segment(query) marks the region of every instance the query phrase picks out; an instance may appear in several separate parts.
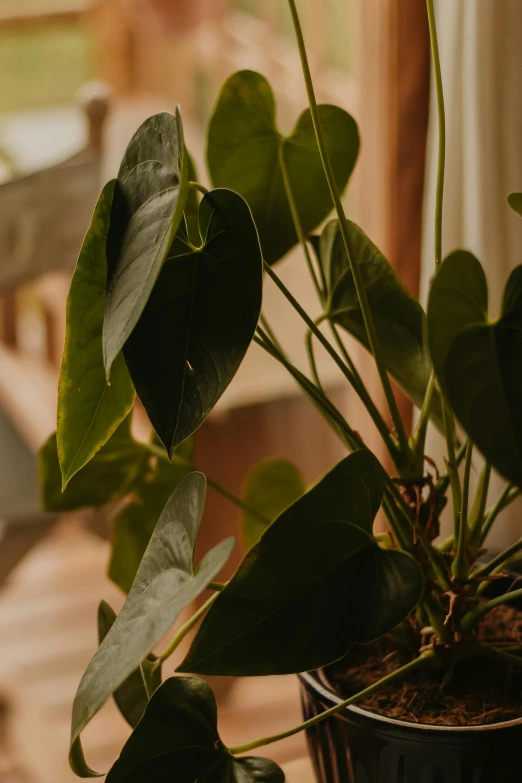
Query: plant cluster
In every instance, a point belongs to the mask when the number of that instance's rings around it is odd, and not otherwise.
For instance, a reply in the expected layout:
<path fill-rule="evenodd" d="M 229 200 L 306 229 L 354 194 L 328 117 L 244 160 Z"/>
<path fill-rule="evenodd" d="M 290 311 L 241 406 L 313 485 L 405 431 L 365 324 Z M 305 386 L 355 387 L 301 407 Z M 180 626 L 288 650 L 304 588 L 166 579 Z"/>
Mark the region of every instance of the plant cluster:
<path fill-rule="evenodd" d="M 310 104 L 288 137 L 278 131 L 273 93 L 263 76 L 246 70 L 232 75 L 223 87 L 208 129 L 208 167 L 214 190 L 201 187 L 185 145 L 180 113 L 155 115 L 143 124 L 128 145 L 117 178 L 104 187 L 79 257 L 68 300 L 66 341 L 60 379 L 57 431 L 41 450 L 44 505 L 57 511 L 117 502 L 110 575 L 128 594 L 119 616 L 103 601 L 98 616 L 100 645 L 81 680 L 74 704 L 70 761 L 79 776 L 94 776 L 83 755 L 79 735 L 110 695 L 134 730 L 106 779 L 110 782 L 172 779 L 178 782 L 283 781 L 283 772 L 271 761 L 241 754 L 300 731 L 372 692 L 383 680 L 321 715 L 282 734 L 228 749 L 219 738 L 215 700 L 208 684 L 193 674 L 238 676 L 294 673 L 322 667 L 345 656 L 352 646 L 389 635 L 409 649 L 410 661 L 385 679 L 397 679 L 421 667 L 451 670 L 456 661 L 482 655 L 521 667 L 522 649 L 504 650 L 478 640 L 482 617 L 499 603 L 522 596 L 521 589 L 488 601 L 484 589 L 522 547 L 522 540 L 484 565 L 479 560 L 491 527 L 522 486 L 522 336 L 522 266 L 514 270 L 506 285 L 500 317 L 489 317 L 486 280 L 480 262 L 467 251 L 454 252 L 442 262 L 441 235 L 445 137 L 442 88 L 432 1 L 427 1 L 439 103 L 440 153 L 436 224 L 436 269 L 426 313 L 396 277 L 387 260 L 360 228 L 346 218 L 341 196 L 356 162 L 360 142 L 355 121 L 341 108 L 316 102 L 295 2 L 289 0 Z M 296 468 L 283 461 L 264 462 L 254 470 L 243 498 L 237 498 L 193 468 L 193 435 L 229 385 L 252 341 L 284 367 L 345 445 L 348 455 L 314 486 L 307 490 Z M 247 552 L 233 577 L 225 585 L 215 581 L 234 545 L 226 539 L 195 564 L 194 553 L 208 483 L 243 508 Z M 325 393 L 315 363 L 315 343 L 321 344 L 367 409 L 394 466 L 390 476 Z M 310 373 L 295 367 L 261 312 L 263 280 L 277 287 L 305 324 Z M 281 280 L 275 266 L 298 243 L 316 289 L 323 315 L 313 321 Z M 356 337 L 374 356 L 392 426 L 374 402 L 343 341 L 344 332 Z M 445 434 L 448 454 L 440 476 L 424 453 L 429 423 Z M 393 378 L 421 411 L 417 424 L 409 438 L 389 380 Z M 155 431 L 148 444 L 134 440 L 129 421 L 136 393 Z M 159 655 L 152 653 L 184 609 L 207 591 L 210 596 Z M 162 669 L 183 638 L 203 619 L 177 675 L 162 680 Z M 506 478 L 506 487 L 492 507 L 485 507 L 492 468 Z M 455 534 L 439 543 L 439 516 L 450 498 Z M 470 477 L 474 449 L 485 457 L 476 492 L 471 498 Z M 389 531 L 375 536 L 372 525 L 381 508 Z M 317 237 L 312 233 L 334 208 L 335 216 Z M 512 194 L 509 204 L 522 215 L 522 194 Z"/>

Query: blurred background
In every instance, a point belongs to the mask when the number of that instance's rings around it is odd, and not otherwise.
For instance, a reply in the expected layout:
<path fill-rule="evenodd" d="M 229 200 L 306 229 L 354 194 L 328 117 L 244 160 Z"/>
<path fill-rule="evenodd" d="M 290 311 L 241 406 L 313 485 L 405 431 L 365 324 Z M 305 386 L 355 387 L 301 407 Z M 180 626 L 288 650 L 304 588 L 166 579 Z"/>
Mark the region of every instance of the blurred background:
<path fill-rule="evenodd" d="M 288 11 L 284 0 L 0 0 L 0 696 L 3 707 L 0 740 L 0 782 L 59 783 L 74 780 L 67 763 L 70 708 L 78 680 L 96 645 L 95 611 L 102 596 L 118 607 L 124 598 L 105 576 L 109 549 L 107 520 L 88 511 L 60 518 L 40 511 L 37 471 L 37 449 L 55 428 L 57 380 L 64 333 L 66 295 L 77 254 L 101 185 L 116 172 L 125 146 L 140 123 L 152 113 L 182 107 L 187 145 L 196 163 L 200 181 L 208 185 L 205 163 L 205 128 L 223 81 L 236 70 L 250 68 L 265 74 L 275 90 L 280 127 L 288 132 L 307 103 Z M 359 121 L 362 138 L 361 157 L 345 198 L 348 212 L 383 250 L 411 292 L 425 297 L 432 271 L 433 212 L 436 130 L 430 99 L 429 41 L 424 0 L 300 0 L 299 6 L 319 99 L 343 106 Z M 522 224 L 505 208 L 505 194 L 522 188 L 522 95 L 518 77 L 522 68 L 522 6 L 518 0 L 439 0 L 437 7 L 447 104 L 449 137 L 445 253 L 461 245 L 476 252 L 488 270 L 495 300 L 509 269 L 521 260 Z M 296 462 L 311 482 L 343 455 L 342 447 L 280 369 L 254 346 L 215 412 L 197 434 L 196 465 L 238 495 L 252 466 L 263 457 L 286 457 Z M 272 680 L 215 684 L 223 705 L 223 735 L 235 743 L 283 728 L 299 719 L 297 688 L 292 677 Z M 93 767 L 106 769 L 114 759 L 128 730 L 109 704 L 87 731 L 86 746 Z M 353 394 L 343 385 L 327 357 L 319 354 L 319 367 L 326 388 L 352 424 L 383 459 L 378 440 Z M 303 333 L 299 322 L 273 289 L 265 292 L 265 310 L 287 350 L 304 366 Z M 237 510 L 222 498 L 210 493 L 204 528 L 205 546 L 239 531 Z M 280 264 L 280 275 L 312 316 L 320 311 L 298 250 Z M 299 737 L 275 749 L 274 758 L 290 765 L 287 779 L 305 783 L 304 741 Z M 356 346 L 351 346 L 363 376 L 381 404 L 371 360 Z M 499 547 L 521 532 L 516 508 L 493 544 Z M 399 396 L 404 419 L 410 423 L 414 414 L 408 402 Z M 434 436 L 429 453 L 442 464 Z"/>

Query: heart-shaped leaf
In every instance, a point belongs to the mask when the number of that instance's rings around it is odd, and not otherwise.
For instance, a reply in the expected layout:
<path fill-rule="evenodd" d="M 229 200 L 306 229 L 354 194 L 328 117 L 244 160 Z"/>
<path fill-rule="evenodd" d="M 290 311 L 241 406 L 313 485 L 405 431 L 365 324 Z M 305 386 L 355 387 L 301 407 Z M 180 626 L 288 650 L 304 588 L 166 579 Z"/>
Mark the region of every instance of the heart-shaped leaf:
<path fill-rule="evenodd" d="M 150 697 L 161 684 L 162 680 L 161 673 L 161 664 L 152 652 L 142 662 L 138 668 L 131 673 L 127 679 L 113 694 L 114 700 L 120 712 L 130 726 L 134 728 L 142 717 Z M 98 610 L 98 627 L 99 643 L 100 645 L 118 617 L 110 605 L 105 601 L 101 601 Z"/>
<path fill-rule="evenodd" d="M 245 512 L 242 521 L 245 544 L 248 550 L 256 543 L 270 523 L 285 509 L 300 497 L 306 491 L 306 485 L 297 467 L 287 460 L 281 459 L 269 459 L 261 462 L 254 468 L 247 479 L 244 492 L 244 500 L 246 505 L 258 513 Z"/>
<path fill-rule="evenodd" d="M 131 140 L 124 155 L 118 175 L 112 211 L 108 245 L 108 280 L 103 339 L 105 369 L 108 377 L 113 363 L 135 326 L 145 306 L 180 225 L 188 195 L 188 159 L 185 150 L 181 117 L 178 109 L 175 115 L 161 113 L 146 120 Z"/>
<path fill-rule="evenodd" d="M 421 408 L 431 371 L 431 362 L 424 344 L 424 329 L 425 315 L 420 304 L 408 291 L 396 275 L 386 258 L 356 224 L 348 221 L 348 228 L 351 257 L 360 267 L 382 352 L 387 369 L 415 404 Z M 327 281 L 328 297 L 325 315 L 351 334 L 369 350 L 370 346 L 351 271 L 338 223 L 335 219 L 325 227 L 320 240 L 320 255 Z M 442 429 L 442 417 L 440 399 L 436 392 L 432 404 L 432 416 L 438 427 Z"/>
<path fill-rule="evenodd" d="M 268 527 L 258 543 L 247 554 L 233 577 L 218 597 L 203 622 L 180 671 L 227 675 L 259 675 L 293 673 L 321 667 L 343 656 L 353 642 L 368 642 L 388 632 L 408 616 L 420 598 L 423 588 L 422 573 L 416 561 L 407 554 L 380 549 L 372 535 L 373 520 L 382 500 L 385 476 L 377 459 L 367 450 L 355 452 L 341 462 L 314 487 L 287 509 Z"/>
<path fill-rule="evenodd" d="M 510 207 L 522 217 L 522 193 L 515 192 L 508 195 L 507 200 Z"/>
<path fill-rule="evenodd" d="M 57 443 L 64 487 L 73 475 L 86 464 L 106 442 L 131 409 L 134 398 L 134 391 L 122 354 L 116 358 L 111 375 L 111 385 L 107 384 L 104 367 L 102 339 L 107 279 L 107 258 L 106 247 L 115 182 L 111 181 L 104 188 L 96 206 L 91 224 L 82 247 L 71 284 L 67 305 L 65 344 L 60 375 L 58 400 Z"/>
<path fill-rule="evenodd" d="M 56 512 L 75 510 L 84 507 L 100 507 L 109 502 L 122 498 L 128 491 L 129 482 L 133 473 L 148 455 L 147 449 L 132 438 L 130 431 L 130 416 L 128 416 L 88 464 L 72 478 L 62 493 L 62 478 L 58 456 L 56 434 L 51 435 L 41 448 L 39 456 L 39 467 L 41 500 L 44 510 Z"/>
<path fill-rule="evenodd" d="M 143 718 L 125 745 L 119 758 L 107 775 L 107 783 L 137 783 L 141 781 L 163 783 L 167 780 L 177 783 L 193 783 L 197 780 L 206 783 L 284 783 L 285 777 L 282 771 L 274 762 L 259 757 L 233 758 L 222 742 L 217 731 L 217 708 L 214 695 L 209 685 L 198 678 L 176 677 L 165 681 L 152 697 L 147 707 Z"/>
<path fill-rule="evenodd" d="M 487 281 L 479 261 L 470 253 L 458 250 L 444 261 L 432 284 L 428 310 L 428 329 L 429 345 L 438 381 L 452 409 L 469 436 L 490 463 L 503 475 L 518 486 L 522 486 L 522 362 L 522 266 L 517 267 L 511 274 L 505 287 L 499 318 L 495 321 L 489 320 Z"/>
<path fill-rule="evenodd" d="M 136 477 L 129 489 L 128 500 L 112 519 L 111 556 L 108 573 L 110 579 L 125 592 L 129 592 L 160 513 L 175 488 L 187 474 L 193 470 L 192 463 L 194 444 L 193 439 L 188 439 L 175 450 L 174 461 L 170 463 L 165 452 L 165 457 L 152 457 L 147 451 L 136 471 Z"/>
<path fill-rule="evenodd" d="M 86 765 L 80 743 L 80 733 L 110 695 L 118 689 L 142 662 L 174 622 L 182 610 L 198 596 L 222 568 L 233 548 L 233 540 L 229 539 L 219 544 L 204 557 L 196 570 L 193 565 L 195 543 L 204 505 L 206 482 L 204 475 L 195 472 L 186 477 L 177 488 L 168 502 L 158 522 L 124 606 L 84 673 L 75 698 L 73 708 L 70 762 L 74 771 L 81 776 L 96 775 Z"/>
<path fill-rule="evenodd" d="M 290 137 L 284 137 L 276 126 L 276 107 L 271 87 L 265 78 L 256 72 L 245 70 L 232 75 L 223 86 L 209 126 L 207 156 L 210 175 L 215 186 L 230 188 L 243 196 L 251 208 L 259 233 L 265 261 L 272 264 L 286 254 L 298 241 L 285 188 L 282 166 L 286 167 L 290 185 L 304 232 L 309 233 L 326 217 L 333 207 L 317 144 L 310 111 L 302 112 Z M 359 136 L 356 122 L 343 110 L 333 105 L 319 105 L 319 111 L 325 140 L 339 190 L 344 190 L 355 164 L 359 149 Z"/>
<path fill-rule="evenodd" d="M 154 427 L 170 456 L 176 447 L 199 427 L 223 393 L 235 374 L 252 339 L 260 313 L 262 288 L 262 261 L 257 234 L 249 208 L 242 198 L 232 191 L 214 190 L 203 198 L 199 211 L 199 227 L 205 243 L 197 250 L 187 244 L 182 234 L 178 236 L 139 323 L 124 348 L 125 359 L 138 394 Z"/>

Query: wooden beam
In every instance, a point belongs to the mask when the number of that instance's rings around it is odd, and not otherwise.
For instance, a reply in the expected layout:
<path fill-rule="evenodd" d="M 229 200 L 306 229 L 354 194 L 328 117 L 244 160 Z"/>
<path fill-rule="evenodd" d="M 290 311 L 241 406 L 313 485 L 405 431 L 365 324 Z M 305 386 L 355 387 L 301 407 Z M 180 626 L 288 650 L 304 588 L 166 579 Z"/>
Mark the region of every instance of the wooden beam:
<path fill-rule="evenodd" d="M 49 24 L 60 23 L 76 23 L 82 21 L 90 9 L 90 4 L 84 0 L 71 0 L 69 7 L 57 6 L 48 6 L 41 9 L 28 10 L 21 13 L 0 12 L 0 31 L 27 29 Z"/>

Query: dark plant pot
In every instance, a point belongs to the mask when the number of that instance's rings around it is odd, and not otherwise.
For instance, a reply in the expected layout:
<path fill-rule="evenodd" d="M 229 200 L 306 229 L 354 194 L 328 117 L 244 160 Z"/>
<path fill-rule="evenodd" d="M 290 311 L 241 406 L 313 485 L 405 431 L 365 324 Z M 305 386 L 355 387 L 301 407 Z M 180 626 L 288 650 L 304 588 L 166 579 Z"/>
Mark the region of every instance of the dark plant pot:
<path fill-rule="evenodd" d="M 520 750 L 522 742 L 522 719 L 484 726 L 460 727 L 433 726 L 400 721 L 371 713 L 354 705 L 306 731 L 307 739 L 318 783 L 498 783 L 519 783 L 522 779 L 522 766 Z M 300 675 L 303 708 L 305 719 L 311 718 L 340 702 L 339 697 L 321 682 L 316 672 Z"/>
<path fill-rule="evenodd" d="M 377 715 L 353 705 L 307 730 L 307 739 L 318 783 L 522 783 L 522 719 L 484 726 L 458 727 L 437 726 L 411 723 Z M 305 720 L 311 718 L 342 701 L 337 694 L 321 680 L 316 672 L 299 675 Z M 503 581 L 492 583 L 491 593 L 497 593 L 508 586 Z"/>

